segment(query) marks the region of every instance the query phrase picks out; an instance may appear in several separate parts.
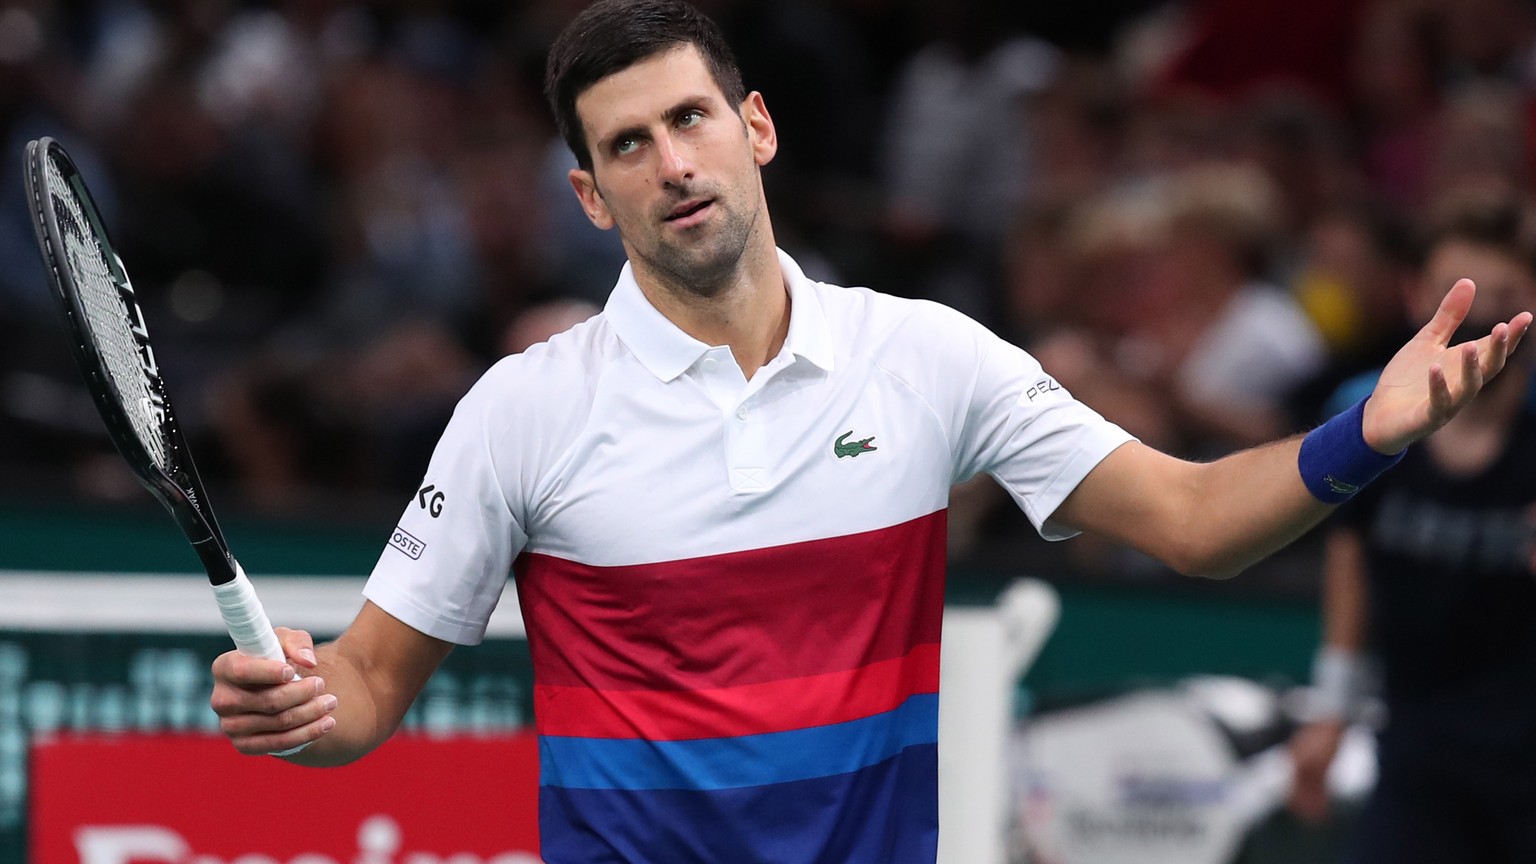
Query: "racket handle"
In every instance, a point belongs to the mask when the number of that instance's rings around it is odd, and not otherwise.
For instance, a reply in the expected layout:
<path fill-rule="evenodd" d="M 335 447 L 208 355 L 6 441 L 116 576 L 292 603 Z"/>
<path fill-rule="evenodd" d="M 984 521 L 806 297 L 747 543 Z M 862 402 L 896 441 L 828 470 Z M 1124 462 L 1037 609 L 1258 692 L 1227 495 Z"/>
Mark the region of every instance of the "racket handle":
<path fill-rule="evenodd" d="M 236 562 L 236 578 L 229 582 L 212 586 L 219 609 L 228 631 L 238 650 L 247 655 L 282 661 L 287 660 L 272 626 L 252 586 L 240 565 Z"/>
<path fill-rule="evenodd" d="M 219 609 L 228 631 L 238 650 L 243 654 L 286 662 L 286 657 L 261 603 L 239 563 L 235 561 L 236 577 L 230 582 L 212 586 Z M 271 753 L 275 756 L 284 756 L 296 753 L 308 746 L 307 742 L 296 747 Z M 295 672 L 292 680 L 299 680 L 300 676 Z"/>

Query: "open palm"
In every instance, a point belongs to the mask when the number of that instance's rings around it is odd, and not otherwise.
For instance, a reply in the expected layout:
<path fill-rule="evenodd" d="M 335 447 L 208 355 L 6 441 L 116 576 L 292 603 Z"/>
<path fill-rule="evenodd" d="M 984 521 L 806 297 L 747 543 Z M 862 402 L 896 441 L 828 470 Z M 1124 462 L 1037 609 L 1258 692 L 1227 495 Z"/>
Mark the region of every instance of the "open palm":
<path fill-rule="evenodd" d="M 1388 362 L 1365 408 L 1363 433 L 1367 443 L 1380 453 L 1393 454 L 1440 428 L 1460 411 L 1504 365 L 1509 354 L 1519 342 L 1532 322 L 1532 312 L 1522 312 L 1506 323 L 1496 324 L 1489 334 L 1474 341 L 1452 346 L 1447 344 L 1470 310 L 1476 290 L 1470 279 L 1461 279 L 1447 292 L 1433 318 Z"/>

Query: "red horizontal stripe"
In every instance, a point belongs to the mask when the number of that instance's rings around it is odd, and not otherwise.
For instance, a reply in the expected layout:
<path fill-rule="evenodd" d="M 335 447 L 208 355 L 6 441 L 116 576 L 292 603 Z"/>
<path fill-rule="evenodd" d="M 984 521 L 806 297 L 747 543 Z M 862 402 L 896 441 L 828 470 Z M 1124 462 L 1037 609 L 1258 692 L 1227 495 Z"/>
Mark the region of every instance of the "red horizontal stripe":
<path fill-rule="evenodd" d="M 650 564 L 599 567 L 527 552 L 516 563 L 516 581 L 537 684 L 598 690 L 706 690 L 785 680 L 855 669 L 906 655 L 918 646 L 940 642 L 946 542 L 944 510 L 888 528 L 754 550 Z"/>
<path fill-rule="evenodd" d="M 851 721 L 893 710 L 913 695 L 939 692 L 939 645 L 921 645 L 904 657 L 878 662 L 858 669 L 735 687 L 685 691 L 599 691 L 580 687 L 537 685 L 534 693 L 536 723 L 539 734 L 595 738 L 638 738 L 652 741 L 731 737 L 793 730 Z"/>

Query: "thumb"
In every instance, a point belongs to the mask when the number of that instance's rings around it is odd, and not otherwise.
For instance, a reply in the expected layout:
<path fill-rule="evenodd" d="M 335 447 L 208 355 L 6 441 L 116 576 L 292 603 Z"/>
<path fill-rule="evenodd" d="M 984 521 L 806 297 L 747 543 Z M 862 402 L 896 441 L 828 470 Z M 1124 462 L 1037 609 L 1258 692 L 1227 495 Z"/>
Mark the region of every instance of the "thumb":
<path fill-rule="evenodd" d="M 275 632 L 286 656 L 298 666 L 312 670 L 317 667 L 317 660 L 314 650 L 314 643 L 312 635 L 305 631 L 276 626 Z"/>
<path fill-rule="evenodd" d="M 1472 280 L 1464 278 L 1456 282 L 1442 300 L 1434 315 L 1421 331 L 1421 335 L 1431 338 L 1441 345 L 1447 345 L 1470 311 L 1477 290 Z"/>

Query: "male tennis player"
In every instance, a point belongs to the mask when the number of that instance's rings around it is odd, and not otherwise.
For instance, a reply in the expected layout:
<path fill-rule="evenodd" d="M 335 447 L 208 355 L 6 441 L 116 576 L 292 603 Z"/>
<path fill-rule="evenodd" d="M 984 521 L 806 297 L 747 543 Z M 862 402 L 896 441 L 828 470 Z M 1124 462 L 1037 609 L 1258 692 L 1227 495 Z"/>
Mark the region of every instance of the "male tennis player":
<path fill-rule="evenodd" d="M 937 842 L 937 696 L 947 494 L 952 483 L 984 471 L 995 476 L 1047 538 L 1091 530 L 1145 551 L 1190 574 L 1229 575 L 1293 539 L 1469 401 L 1531 323 L 1524 313 L 1472 344 L 1446 348 L 1475 291 L 1459 281 L 1424 330 L 1397 355 L 1371 398 L 1311 434 L 1202 465 L 1155 453 L 1074 399 L 1028 355 L 946 307 L 811 281 L 776 245 L 759 174 L 779 146 L 762 94 L 747 91 L 715 25 L 680 0 L 601 0 L 580 13 L 551 48 L 546 86 L 560 129 L 579 161 L 569 180 L 592 223 L 619 231 L 629 257 L 603 313 L 544 344 L 498 363 L 463 399 L 437 447 L 422 485 L 368 582 L 365 607 L 343 637 L 313 652 L 307 634 L 283 631 L 291 666 L 227 653 L 216 660 L 213 704 L 236 747 L 251 754 L 310 747 L 285 758 L 309 766 L 349 762 L 385 740 L 452 645 L 476 643 L 508 574 L 514 571 L 535 669 L 542 853 L 548 862 L 934 862 Z"/>

